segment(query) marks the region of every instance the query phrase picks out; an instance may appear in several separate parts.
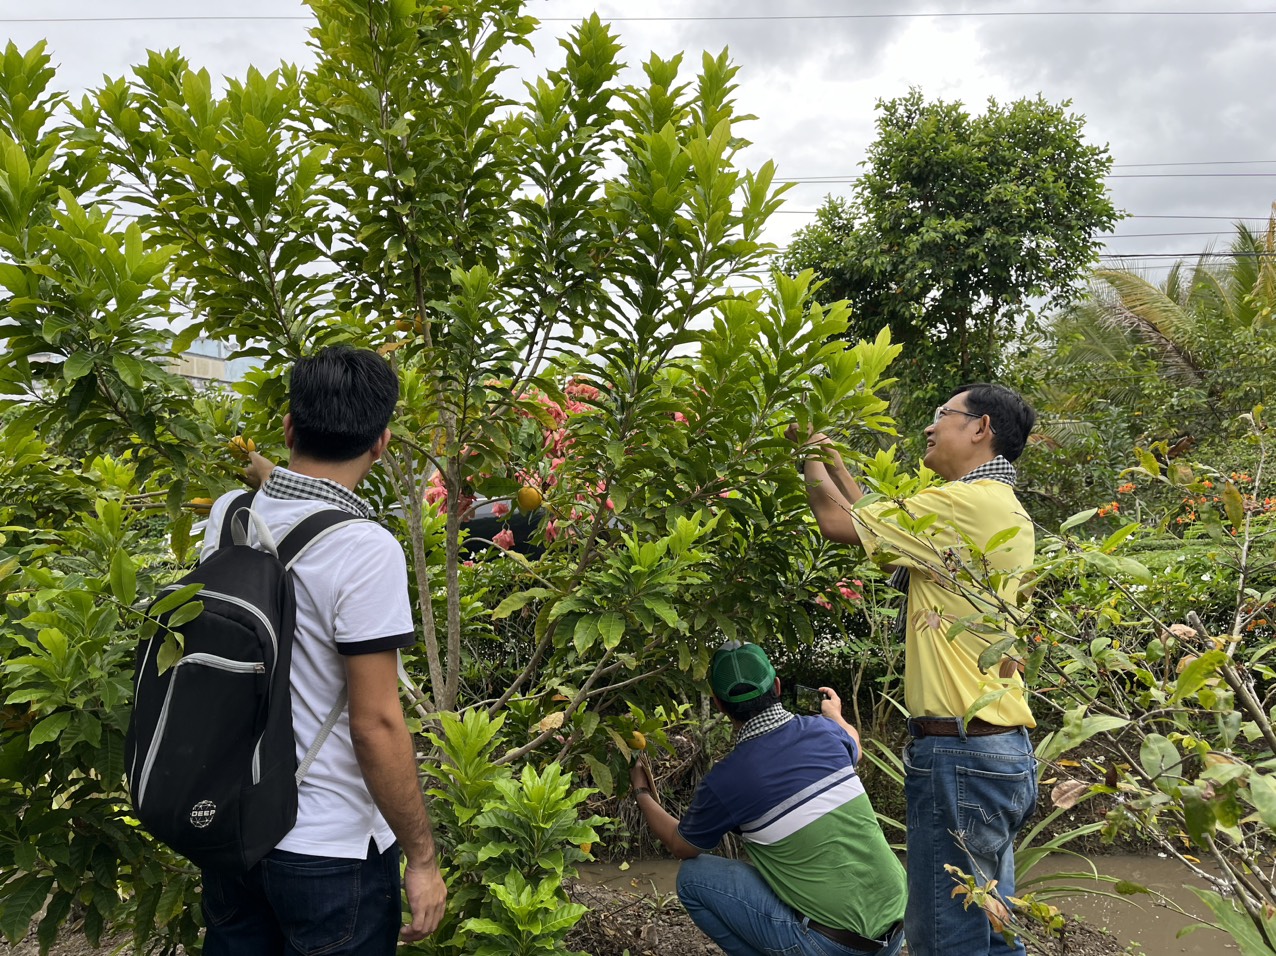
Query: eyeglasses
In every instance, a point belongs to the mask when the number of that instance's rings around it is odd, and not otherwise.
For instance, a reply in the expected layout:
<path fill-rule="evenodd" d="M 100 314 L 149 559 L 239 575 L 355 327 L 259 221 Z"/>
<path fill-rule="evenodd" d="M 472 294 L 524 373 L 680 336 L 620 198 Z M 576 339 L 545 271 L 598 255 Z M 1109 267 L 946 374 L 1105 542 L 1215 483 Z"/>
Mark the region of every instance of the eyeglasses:
<path fill-rule="evenodd" d="M 985 416 L 958 409 L 948 407 L 944 405 L 936 407 L 933 418 L 933 424 L 937 425 L 942 418 L 950 414 L 958 414 L 975 419 L 979 419 Z"/>

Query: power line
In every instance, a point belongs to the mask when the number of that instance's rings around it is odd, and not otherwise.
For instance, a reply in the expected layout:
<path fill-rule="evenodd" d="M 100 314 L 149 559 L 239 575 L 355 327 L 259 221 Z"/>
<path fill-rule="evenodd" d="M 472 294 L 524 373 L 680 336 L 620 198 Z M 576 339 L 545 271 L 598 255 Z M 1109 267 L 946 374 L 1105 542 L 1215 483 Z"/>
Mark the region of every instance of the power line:
<path fill-rule="evenodd" d="M 1164 214 L 1156 215 L 1126 214 L 1123 219 L 1176 219 L 1242 222 L 1260 222 L 1265 224 L 1270 221 L 1268 216 L 1229 216 L 1177 214 L 1173 215 Z M 790 209 L 777 209 L 775 214 L 800 215 L 815 215 L 820 210 Z"/>
<path fill-rule="evenodd" d="M 1276 172 L 1217 172 L 1215 173 L 1125 173 L 1107 174 L 1104 179 L 1195 178 L 1276 178 Z M 861 175 L 847 176 L 817 177 L 790 177 L 782 179 L 782 183 L 808 185 L 835 185 L 856 183 L 865 177 Z"/>
<path fill-rule="evenodd" d="M 741 22 L 877 20 L 1036 17 L 1169 17 L 1173 18 L 1214 17 L 1276 16 L 1276 10 L 1205 10 L 1183 11 L 1147 10 L 1086 11 L 1080 10 L 1055 10 L 1051 11 L 980 11 L 913 13 L 811 14 L 722 15 L 714 16 L 608 16 L 607 22 Z M 0 23 L 18 24 L 33 23 L 118 23 L 143 22 L 314 22 L 314 17 L 307 15 L 153 15 L 149 16 L 43 17 L 22 17 L 0 18 Z M 584 17 L 537 17 L 538 22 L 580 22 Z"/>
<path fill-rule="evenodd" d="M 923 12 L 905 13 L 716 15 L 694 16 L 613 16 L 605 18 L 610 22 L 749 22 L 891 20 L 918 19 L 975 19 L 1047 17 L 1166 17 L 1170 18 L 1276 16 L 1276 10 L 1200 10 L 1178 11 L 1156 10 L 1060 10 L 1038 11 L 1013 10 L 1009 11 Z M 315 21 L 311 15 L 210 15 L 181 15 L 0 18 L 1 23 L 168 22 L 208 22 Z M 571 17 L 537 17 L 538 22 L 580 22 L 584 16 Z"/>

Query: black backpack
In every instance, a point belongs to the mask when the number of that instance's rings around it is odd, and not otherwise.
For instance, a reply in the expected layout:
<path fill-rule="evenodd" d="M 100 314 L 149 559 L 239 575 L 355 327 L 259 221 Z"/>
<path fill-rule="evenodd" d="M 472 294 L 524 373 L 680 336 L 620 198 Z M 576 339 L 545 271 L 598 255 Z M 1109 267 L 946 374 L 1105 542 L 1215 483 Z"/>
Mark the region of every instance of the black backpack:
<path fill-rule="evenodd" d="M 133 709 L 126 740 L 127 777 L 135 815 L 151 834 L 202 868 L 238 873 L 248 871 L 296 825 L 298 785 L 345 706 L 344 690 L 301 764 L 296 759 L 289 676 L 296 612 L 291 567 L 313 542 L 347 524 L 366 520 L 336 509 L 320 511 L 298 522 L 278 541 L 275 554 L 246 544 L 248 523 L 261 520 L 251 513 L 252 491 L 233 500 L 224 516 L 218 548 L 203 563 L 157 595 L 156 601 L 189 584 L 203 585 L 193 599 L 204 602 L 203 613 L 177 628 L 184 637 L 178 662 L 159 674 L 157 659 L 173 609 L 161 613 L 158 632 L 138 646 Z M 266 549 L 272 544 L 267 530 L 261 536 Z"/>

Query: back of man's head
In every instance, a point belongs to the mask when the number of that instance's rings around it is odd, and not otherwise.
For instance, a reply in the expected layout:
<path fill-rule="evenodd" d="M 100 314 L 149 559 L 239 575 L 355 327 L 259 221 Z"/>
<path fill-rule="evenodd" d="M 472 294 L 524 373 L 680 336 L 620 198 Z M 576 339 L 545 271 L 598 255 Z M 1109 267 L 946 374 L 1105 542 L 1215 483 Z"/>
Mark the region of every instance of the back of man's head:
<path fill-rule="evenodd" d="M 992 427 L 994 452 L 1013 462 L 1020 456 L 1035 424 L 1037 416 L 1035 410 L 1015 391 L 1002 385 L 983 383 L 976 383 L 962 386 L 954 390 L 952 397 L 961 394 L 966 395 L 966 408 L 976 416 L 988 415 Z"/>
<path fill-rule="evenodd" d="M 397 376 L 387 361 L 372 351 L 335 345 L 298 360 L 290 375 L 290 412 L 294 441 L 293 452 L 318 461 L 343 462 L 358 458 L 374 446 L 388 425 L 398 400 L 399 386 Z"/>
<path fill-rule="evenodd" d="M 709 676 L 712 692 L 729 718 L 743 722 L 780 700 L 775 691 L 776 673 L 767 655 L 758 645 L 739 641 L 729 641 L 716 651 L 710 663 Z"/>

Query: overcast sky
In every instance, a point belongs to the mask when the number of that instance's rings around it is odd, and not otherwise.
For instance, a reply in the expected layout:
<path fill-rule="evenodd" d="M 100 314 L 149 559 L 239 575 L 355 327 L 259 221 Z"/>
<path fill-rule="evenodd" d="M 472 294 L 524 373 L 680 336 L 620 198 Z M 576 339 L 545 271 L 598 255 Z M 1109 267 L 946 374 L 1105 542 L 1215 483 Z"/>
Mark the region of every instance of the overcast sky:
<path fill-rule="evenodd" d="M 1109 144 L 1117 165 L 1110 186 L 1118 207 L 1131 214 L 1107 241 L 1109 254 L 1197 253 L 1211 244 L 1226 246 L 1235 217 L 1265 222 L 1276 193 L 1276 102 L 1266 83 L 1276 56 L 1276 0 L 810 0 L 780 4 L 740 0 L 529 0 L 527 11 L 543 21 L 535 37 L 536 57 L 518 56 L 519 73 L 529 76 L 561 64 L 556 38 L 592 9 L 615 24 L 625 47 L 625 61 L 636 66 L 653 50 L 665 56 L 685 49 L 689 69 L 699 63 L 699 51 L 728 48 L 741 69 L 738 110 L 759 117 L 739 131 L 754 142 L 744 158 L 749 167 L 774 158 L 782 178 L 853 177 L 874 134 L 874 102 L 920 87 L 926 97 L 958 100 L 979 109 L 990 95 L 1004 101 L 1042 93 L 1051 101 L 1069 100 L 1086 117 L 1089 140 Z M 228 0 L 215 4 L 185 0 L 0 0 L 5 35 L 24 49 L 43 37 L 49 41 L 62 88 L 78 92 L 125 72 L 149 50 L 179 47 L 192 63 L 216 75 L 241 75 L 250 63 L 268 70 L 282 60 L 307 64 L 305 8 L 295 0 Z M 850 189 L 836 183 L 803 183 L 794 188 L 767 236 L 782 245 L 828 194 Z M 1161 275 L 1166 259 L 1145 261 Z M 1181 15 L 1148 16 L 1153 9 Z M 179 20 L 210 15 L 225 19 Z"/>

